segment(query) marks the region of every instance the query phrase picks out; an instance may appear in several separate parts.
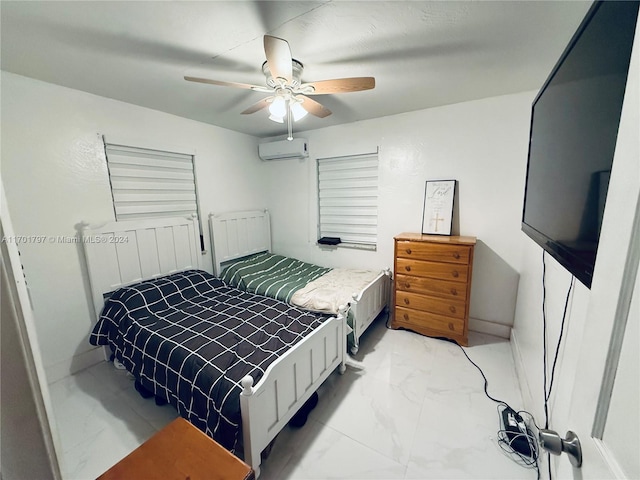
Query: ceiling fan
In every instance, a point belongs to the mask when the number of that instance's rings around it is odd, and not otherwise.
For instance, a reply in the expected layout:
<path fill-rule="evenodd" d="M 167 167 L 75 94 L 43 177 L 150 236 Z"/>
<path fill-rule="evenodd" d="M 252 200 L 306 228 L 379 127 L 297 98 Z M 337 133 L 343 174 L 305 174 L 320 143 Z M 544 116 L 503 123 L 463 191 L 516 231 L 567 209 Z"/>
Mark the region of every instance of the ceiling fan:
<path fill-rule="evenodd" d="M 375 85 L 375 77 L 358 77 L 334 79 L 308 83 L 302 83 L 301 78 L 304 67 L 301 62 L 292 58 L 290 47 L 286 40 L 265 34 L 264 39 L 264 47 L 266 59 L 262 66 L 262 70 L 266 78 L 266 86 L 261 86 L 241 83 L 229 82 L 189 76 L 184 76 L 185 80 L 190 81 L 237 88 L 248 89 L 270 95 L 244 110 L 241 114 L 252 114 L 268 107 L 271 120 L 282 123 L 286 120 L 288 125 L 288 139 L 292 141 L 292 121 L 301 119 L 308 113 L 320 118 L 325 118 L 333 112 L 308 96 L 354 92 L 373 89 Z"/>

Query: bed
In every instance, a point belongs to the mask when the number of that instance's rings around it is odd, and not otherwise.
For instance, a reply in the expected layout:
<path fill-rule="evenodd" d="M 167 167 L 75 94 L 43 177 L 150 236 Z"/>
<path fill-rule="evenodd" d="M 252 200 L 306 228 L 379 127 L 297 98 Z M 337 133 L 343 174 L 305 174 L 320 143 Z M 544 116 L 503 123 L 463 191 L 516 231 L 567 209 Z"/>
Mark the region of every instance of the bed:
<path fill-rule="evenodd" d="M 341 307 L 348 307 L 348 330 L 351 353 L 355 355 L 359 349 L 360 337 L 381 312 L 388 309 L 391 287 L 391 269 L 379 271 L 336 268 L 326 268 L 271 253 L 271 237 L 269 212 L 264 210 L 209 214 L 209 223 L 215 274 L 234 286 L 249 291 L 278 298 L 308 310 L 337 314 Z"/>
<path fill-rule="evenodd" d="M 174 404 L 181 415 L 229 449 L 237 449 L 240 437 L 244 459 L 259 476 L 262 452 L 336 367 L 343 374 L 346 360 L 345 319 L 343 314 L 333 316 L 313 314 L 277 300 L 235 289 L 200 268 L 200 246 L 196 220 L 177 218 L 136 221 L 114 222 L 98 227 L 82 226 L 82 240 L 94 307 L 99 320 L 93 331 L 92 343 L 107 346 L 146 389 Z"/>

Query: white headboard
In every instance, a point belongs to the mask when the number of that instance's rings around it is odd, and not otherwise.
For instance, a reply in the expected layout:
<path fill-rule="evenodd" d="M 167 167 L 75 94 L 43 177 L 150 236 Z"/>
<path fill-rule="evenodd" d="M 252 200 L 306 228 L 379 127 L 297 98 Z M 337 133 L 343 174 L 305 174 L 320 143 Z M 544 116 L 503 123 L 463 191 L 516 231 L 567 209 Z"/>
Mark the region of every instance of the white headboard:
<path fill-rule="evenodd" d="M 201 253 L 197 218 L 165 218 L 119 221 L 97 226 L 83 224 L 81 232 L 95 311 L 98 317 L 103 307 L 105 295 L 121 287 L 145 280 L 189 269 L 199 269 Z"/>
<path fill-rule="evenodd" d="M 253 210 L 209 215 L 210 234 L 212 247 L 214 270 L 215 275 L 220 275 L 223 263 L 252 254 L 271 250 L 270 218 L 267 210 Z"/>

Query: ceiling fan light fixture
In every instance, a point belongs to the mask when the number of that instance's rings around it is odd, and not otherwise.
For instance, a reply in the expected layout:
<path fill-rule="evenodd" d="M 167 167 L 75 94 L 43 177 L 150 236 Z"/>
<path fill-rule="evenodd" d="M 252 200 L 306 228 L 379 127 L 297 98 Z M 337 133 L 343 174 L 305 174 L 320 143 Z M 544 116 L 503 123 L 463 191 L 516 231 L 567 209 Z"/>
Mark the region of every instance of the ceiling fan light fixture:
<path fill-rule="evenodd" d="M 277 96 L 273 101 L 269 107 L 269 110 L 272 115 L 279 117 L 284 117 L 286 114 L 286 100 L 281 96 Z"/>
<path fill-rule="evenodd" d="M 285 117 L 287 113 L 287 103 L 283 97 L 277 96 L 273 101 L 269 107 L 270 116 L 269 119 L 274 121 L 278 123 L 283 123 Z"/>
<path fill-rule="evenodd" d="M 271 114 L 268 118 L 273 121 L 277 123 L 284 123 L 284 117 L 274 116 L 276 115 Z"/>
<path fill-rule="evenodd" d="M 293 118 L 294 121 L 298 121 L 304 118 L 308 113 L 306 109 L 302 106 L 300 102 L 296 101 L 296 102 L 292 103 L 290 107 Z"/>

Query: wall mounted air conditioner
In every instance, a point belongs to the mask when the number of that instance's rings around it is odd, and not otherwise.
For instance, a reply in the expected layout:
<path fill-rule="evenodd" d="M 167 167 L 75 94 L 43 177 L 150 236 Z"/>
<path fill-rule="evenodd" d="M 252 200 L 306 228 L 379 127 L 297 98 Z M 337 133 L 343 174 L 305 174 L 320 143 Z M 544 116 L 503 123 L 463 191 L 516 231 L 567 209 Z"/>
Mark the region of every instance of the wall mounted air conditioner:
<path fill-rule="evenodd" d="M 286 159 L 301 158 L 307 158 L 309 155 L 307 139 L 295 138 L 292 141 L 286 140 L 263 143 L 258 144 L 258 151 L 259 155 L 262 160 Z"/>

